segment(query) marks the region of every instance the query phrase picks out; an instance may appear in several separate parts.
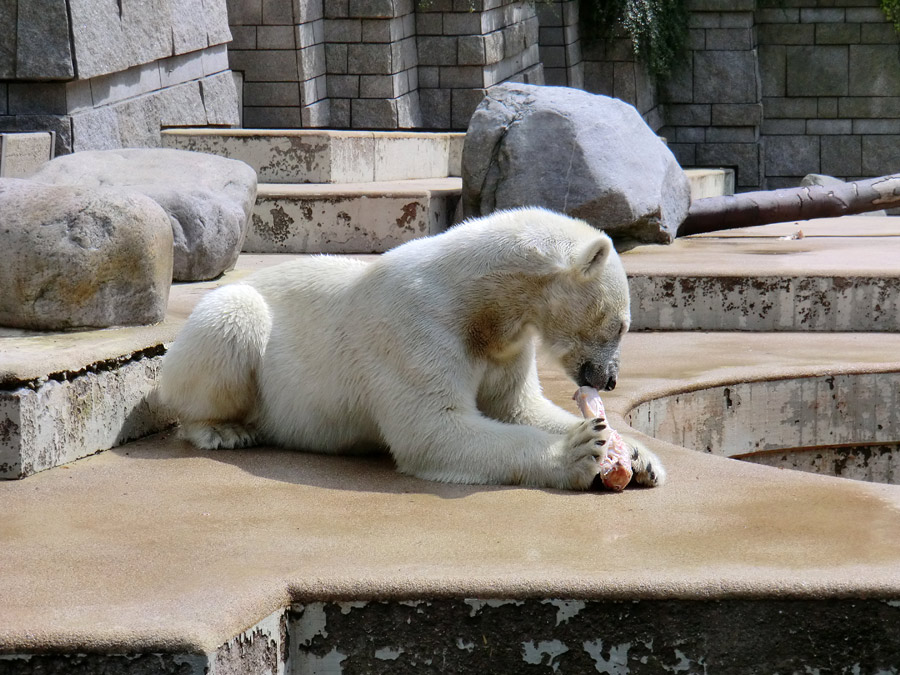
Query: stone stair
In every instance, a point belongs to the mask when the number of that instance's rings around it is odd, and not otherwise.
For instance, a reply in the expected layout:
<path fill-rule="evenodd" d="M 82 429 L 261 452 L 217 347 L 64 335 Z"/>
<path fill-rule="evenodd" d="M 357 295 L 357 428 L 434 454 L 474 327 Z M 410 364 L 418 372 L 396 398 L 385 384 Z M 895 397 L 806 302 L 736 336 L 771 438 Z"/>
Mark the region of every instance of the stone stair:
<path fill-rule="evenodd" d="M 447 133 L 237 129 L 233 130 L 183 129 L 162 132 L 165 147 L 212 153 L 243 161 L 256 169 L 260 183 L 258 195 L 244 252 L 268 253 L 380 253 L 411 239 L 438 233 L 453 224 L 461 191 L 460 164 L 464 133 Z"/>

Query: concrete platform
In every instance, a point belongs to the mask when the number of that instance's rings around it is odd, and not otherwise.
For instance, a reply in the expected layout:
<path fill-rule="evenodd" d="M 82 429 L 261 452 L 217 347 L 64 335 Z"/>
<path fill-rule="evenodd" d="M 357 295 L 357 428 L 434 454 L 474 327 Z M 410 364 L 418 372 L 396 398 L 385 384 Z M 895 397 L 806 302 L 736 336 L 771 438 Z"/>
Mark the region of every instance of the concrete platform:
<path fill-rule="evenodd" d="M 398 475 L 387 460 L 322 457 L 267 448 L 203 454 L 163 433 L 0 488 L 0 590 L 0 653 L 209 654 L 259 621 L 293 603 L 323 613 L 335 602 L 404 601 L 455 599 L 471 609 L 489 606 L 488 599 L 548 601 L 719 603 L 719 621 L 728 621 L 729 602 L 758 601 L 754 621 L 775 621 L 785 602 L 800 601 L 808 621 L 822 606 L 852 613 L 860 601 L 872 601 L 888 620 L 878 638 L 895 658 L 900 651 L 900 487 L 837 479 L 743 463 L 647 439 L 669 467 L 670 481 L 661 489 L 578 495 L 546 490 L 440 485 Z M 640 401 L 689 388 L 802 373 L 900 371 L 900 335 L 649 334 L 628 335 L 619 389 L 605 397 L 617 428 L 627 428 L 621 416 Z M 345 656 L 345 672 L 377 672 L 349 666 L 368 654 L 325 623 L 308 631 L 304 654 L 323 658 L 333 650 Z M 564 667 L 584 651 L 581 642 L 606 642 L 614 629 L 587 623 L 554 661 Z M 678 664 L 664 633 L 665 619 L 648 611 L 642 633 L 660 635 L 648 649 L 658 663 Z M 524 643 L 558 640 L 554 624 L 531 623 L 523 612 L 515 612 Z M 544 367 L 544 382 L 552 398 L 566 406 L 573 386 L 558 373 Z M 471 633 L 461 625 L 430 639 L 433 659 Z M 707 641 L 680 648 L 695 666 L 723 647 Z M 824 634 L 800 623 L 796 641 L 820 645 Z M 858 657 L 850 646 L 827 653 L 832 665 Z M 412 654 L 399 639 L 369 645 L 371 653 L 386 646 Z M 843 621 L 840 632 L 853 642 L 858 626 Z"/>
<path fill-rule="evenodd" d="M 900 664 L 900 486 L 843 479 L 736 461 L 747 439 L 783 440 L 804 400 L 833 424 L 898 429 L 895 384 L 900 376 L 900 334 L 888 332 L 630 332 L 625 341 L 618 389 L 603 397 L 617 429 L 672 430 L 669 441 L 643 437 L 668 466 L 669 482 L 661 489 L 579 494 L 517 488 L 441 485 L 398 475 L 386 458 L 333 458 L 263 448 L 202 454 L 165 432 L 20 480 L 0 484 L 0 672 L 309 673 L 502 671 L 617 672 L 893 672 Z M 779 274 L 781 270 L 816 271 L 855 279 L 896 274 L 894 220 L 870 218 L 804 225 L 804 240 L 780 240 L 793 224 L 632 250 L 623 257 L 633 280 L 661 269 L 668 275 Z M 29 385 L 76 380 L 95 366 L 169 342 L 198 296 L 211 284 L 175 286 L 168 321 L 157 327 L 36 336 L 10 331 L 0 337 L 3 396 Z M 818 384 L 867 378 L 895 398 L 872 397 L 849 408 L 838 398 L 791 393 L 786 384 L 771 406 L 743 404 L 741 387 L 800 379 Z M 561 405 L 571 405 L 572 383 L 543 363 L 544 388 Z M 710 398 L 649 414 L 655 403 L 710 390 Z M 243 255 L 234 278 L 285 257 Z M 760 255 L 758 250 L 801 242 L 807 248 Z M 856 237 L 839 234 L 853 221 Z M 704 439 L 718 436 L 714 452 Z"/>
<path fill-rule="evenodd" d="M 633 330 L 857 331 L 900 331 L 900 218 L 851 216 L 762 226 L 676 239 L 670 246 L 644 246 L 629 251 L 624 258 L 631 283 Z"/>

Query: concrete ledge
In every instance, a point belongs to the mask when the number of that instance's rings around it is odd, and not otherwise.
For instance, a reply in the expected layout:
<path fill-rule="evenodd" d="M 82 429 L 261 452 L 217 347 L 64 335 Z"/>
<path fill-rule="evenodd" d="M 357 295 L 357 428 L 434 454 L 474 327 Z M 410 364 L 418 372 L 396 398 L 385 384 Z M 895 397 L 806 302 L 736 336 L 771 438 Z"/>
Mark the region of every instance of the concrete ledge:
<path fill-rule="evenodd" d="M 254 253 L 368 253 L 381 252 L 415 238 L 436 234 L 446 229 L 453 223 L 461 188 L 461 178 L 435 179 L 335 185 L 259 185 L 250 228 L 242 250 Z"/>
<path fill-rule="evenodd" d="M 631 282 L 633 330 L 844 331 L 900 331 L 900 230 L 900 219 L 889 217 L 865 217 L 855 216 L 754 227 L 679 239 L 668 247 L 646 246 L 630 250 L 622 257 Z"/>
<path fill-rule="evenodd" d="M 464 133 L 341 131 L 317 130 L 214 129 L 171 129 L 162 132 L 163 146 L 222 155 L 244 161 L 256 170 L 260 183 L 352 183 L 454 177 L 460 176 L 460 160 Z"/>
<path fill-rule="evenodd" d="M 0 177 L 7 178 L 26 178 L 32 175 L 40 166 L 54 157 L 55 151 L 55 132 L 32 132 L 30 133 L 0 133 Z"/>

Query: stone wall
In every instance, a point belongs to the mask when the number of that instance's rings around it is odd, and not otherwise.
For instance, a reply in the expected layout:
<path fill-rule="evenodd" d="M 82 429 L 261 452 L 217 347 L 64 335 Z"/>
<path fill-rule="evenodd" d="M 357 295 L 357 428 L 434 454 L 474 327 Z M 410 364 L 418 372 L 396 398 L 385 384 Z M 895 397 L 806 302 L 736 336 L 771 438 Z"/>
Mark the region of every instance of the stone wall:
<path fill-rule="evenodd" d="M 795 185 L 806 173 L 823 173 L 846 179 L 884 175 L 900 171 L 900 38 L 880 9 L 878 0 L 843 0 L 810 2 L 784 0 L 756 11 L 763 104 L 762 132 L 766 147 L 765 170 L 769 189 Z"/>
<path fill-rule="evenodd" d="M 671 148 L 683 166 L 734 166 L 738 190 L 767 189 L 796 186 L 807 173 L 822 173 L 846 179 L 883 175 L 900 171 L 900 38 L 881 10 L 877 0 L 690 0 L 690 56 L 686 64 L 658 85 L 660 101 L 664 106 L 666 123 L 660 132 L 669 139 Z"/>
<path fill-rule="evenodd" d="M 583 88 L 589 92 L 618 98 L 634 106 L 654 131 L 659 131 L 663 124 L 663 109 L 660 107 L 656 81 L 642 64 L 635 61 L 630 40 L 617 38 L 608 42 L 586 40 L 583 49 Z"/>
<path fill-rule="evenodd" d="M 487 87 L 508 80 L 543 83 L 538 44 L 538 20 L 533 4 L 519 0 L 296 0 L 227 0 L 234 39 L 230 51 L 231 67 L 242 74 L 244 127 L 278 128 L 319 127 L 374 129 L 416 128 L 464 129 Z"/>
<path fill-rule="evenodd" d="M 229 48 L 229 61 L 232 68 L 242 76 L 243 126 L 250 128 L 284 127 L 289 128 L 327 126 L 330 112 L 326 83 L 325 19 L 322 0 L 305 0 L 298 2 L 279 0 L 227 0 L 228 14 L 233 40 Z"/>
<path fill-rule="evenodd" d="M 754 22 L 755 0 L 694 0 L 690 2 L 689 37 L 690 52 L 684 64 L 659 84 L 659 98 L 665 109 L 665 125 L 661 132 L 668 139 L 673 152 L 683 166 L 727 166 L 735 168 L 736 187 L 740 190 L 759 189 L 765 182 L 763 171 L 763 147 L 760 143 L 760 126 L 762 118 L 761 88 L 758 65 L 757 34 Z"/>
<path fill-rule="evenodd" d="M 540 57 L 543 67 L 546 85 L 565 86 L 584 89 L 584 65 L 582 57 L 582 46 L 579 28 L 579 2 L 575 0 L 546 0 L 536 6 L 540 26 L 539 33 Z"/>
<path fill-rule="evenodd" d="M 226 43 L 231 39 L 224 0 L 154 0 L 150 3 L 102 2 L 95 0 L 10 0 L 0 6 L 0 120 L 0 131 L 55 130 L 58 154 L 75 150 L 158 145 L 161 127 L 197 125 L 232 125 L 238 122 L 237 98 L 227 59 Z"/>

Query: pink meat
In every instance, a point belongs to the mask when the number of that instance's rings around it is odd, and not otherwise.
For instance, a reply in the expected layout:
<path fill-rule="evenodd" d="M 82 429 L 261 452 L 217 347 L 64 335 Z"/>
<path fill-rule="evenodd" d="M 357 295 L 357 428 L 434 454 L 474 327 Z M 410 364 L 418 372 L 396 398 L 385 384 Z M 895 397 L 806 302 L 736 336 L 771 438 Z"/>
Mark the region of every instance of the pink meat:
<path fill-rule="evenodd" d="M 600 476 L 604 486 L 609 489 L 616 491 L 622 491 L 631 480 L 633 475 L 630 450 L 619 433 L 610 428 L 610 436 L 604 447 L 607 453 L 600 463 Z M 584 386 L 579 388 L 573 396 L 584 418 L 597 418 L 606 419 L 604 407 L 598 391 L 591 387 Z"/>

